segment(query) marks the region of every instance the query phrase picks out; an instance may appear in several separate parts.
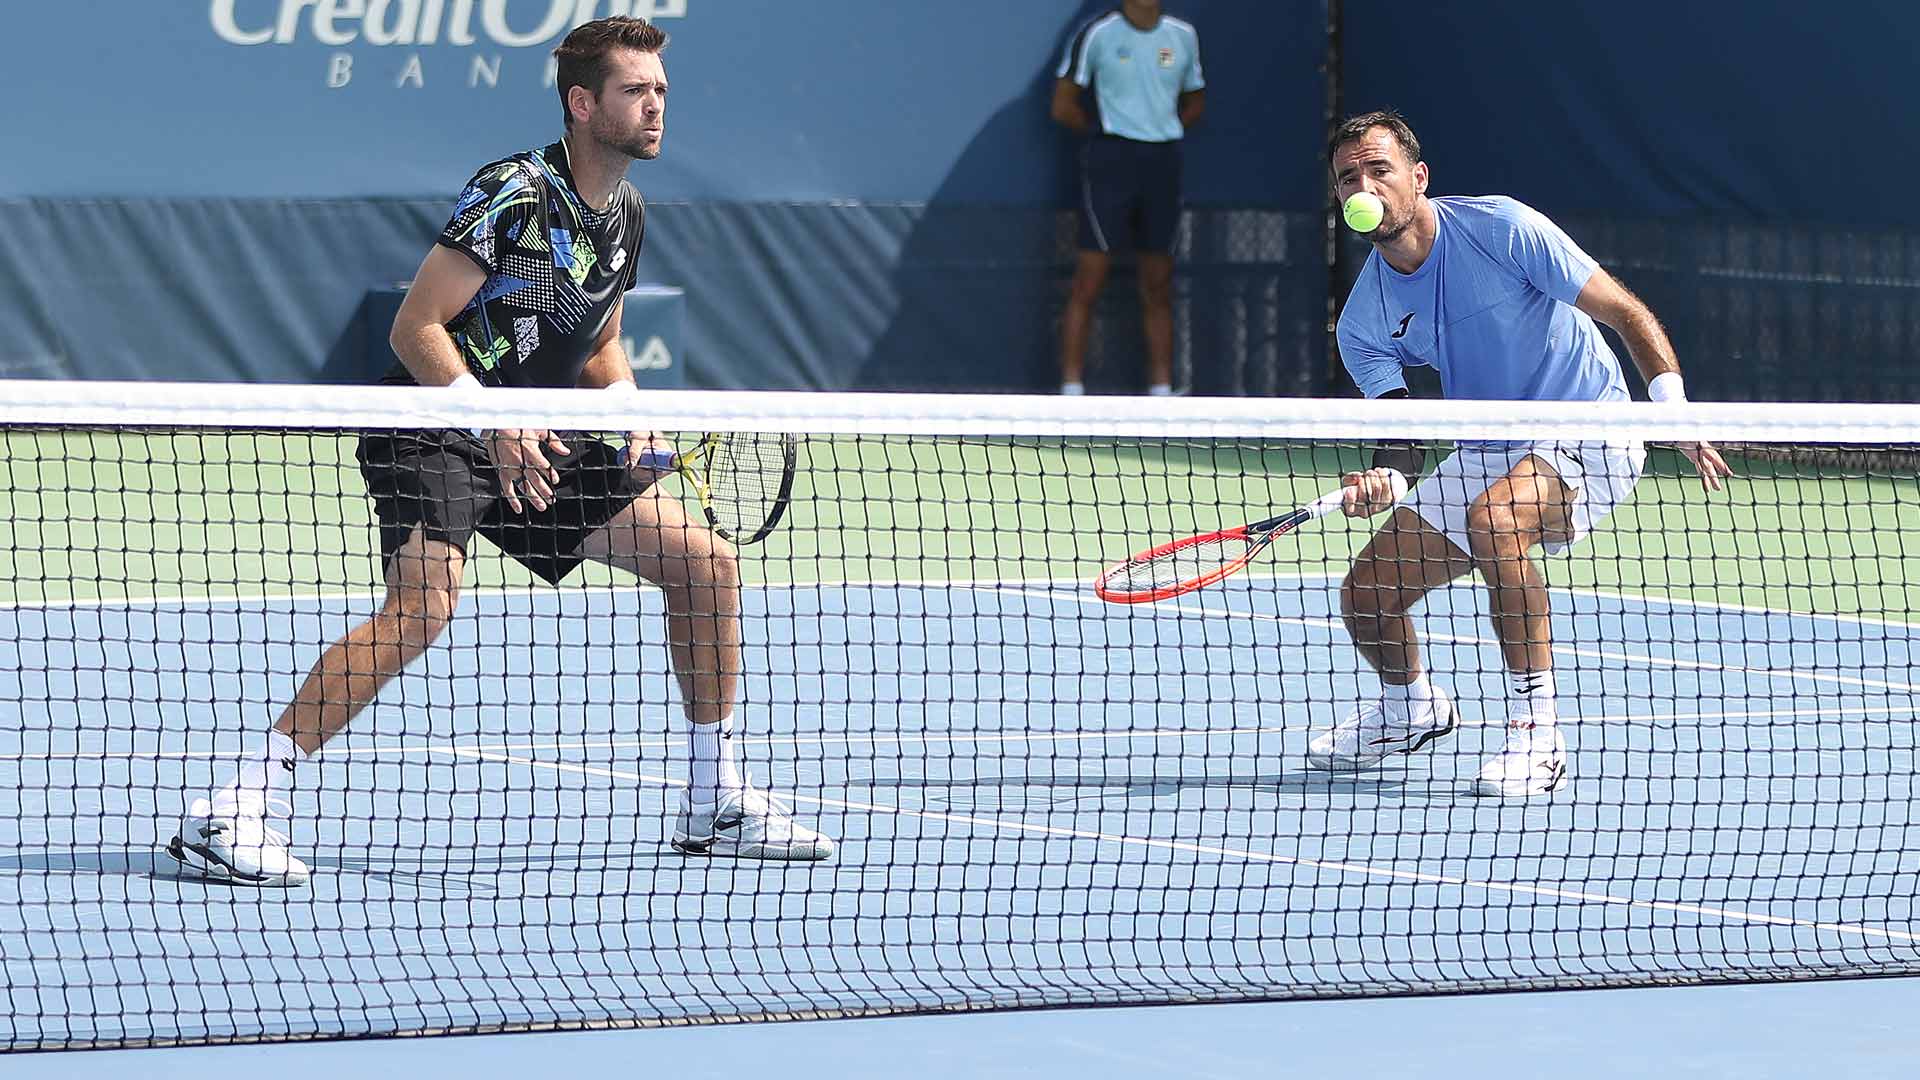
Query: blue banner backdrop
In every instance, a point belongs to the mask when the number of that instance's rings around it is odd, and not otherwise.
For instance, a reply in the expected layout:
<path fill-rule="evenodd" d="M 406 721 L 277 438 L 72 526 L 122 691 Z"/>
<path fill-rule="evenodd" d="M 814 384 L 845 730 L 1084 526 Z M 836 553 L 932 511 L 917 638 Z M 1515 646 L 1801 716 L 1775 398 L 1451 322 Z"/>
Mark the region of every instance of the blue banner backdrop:
<path fill-rule="evenodd" d="M 709 385 L 830 388 L 856 384 L 1038 388 L 1051 380 L 1054 323 L 1071 249 L 1059 231 L 1073 196 L 1072 143 L 1046 117 L 1054 66 L 1073 28 L 1110 4 L 1061 0 L 834 0 L 101 0 L 79 5 L 48 1 L 10 7 L 0 63 L 33 106 L 0 116 L 0 136 L 23 151 L 0 159 L 1 329 L 12 349 L 0 364 L 11 375 L 297 380 L 353 368 L 335 355 L 365 291 L 411 275 L 461 184 L 480 162 L 557 137 L 561 118 L 549 52 L 573 24 L 610 13 L 649 16 L 675 37 L 665 56 L 672 88 L 665 155 L 631 174 L 655 208 L 642 277 L 687 287 L 690 379 Z M 1198 221 L 1191 259 L 1216 250 L 1237 295 L 1267 298 L 1219 317 L 1257 323 L 1252 347 L 1274 363 L 1279 339 L 1310 341 L 1322 291 L 1311 235 L 1323 188 L 1318 168 L 1323 3 L 1186 0 L 1168 7 L 1198 24 L 1210 85 L 1210 115 L 1188 145 L 1188 197 L 1202 215 L 1225 208 L 1289 209 L 1299 217 L 1253 260 L 1211 241 L 1213 222 Z M 1106 351 L 1124 355 L 1139 331 L 1117 280 Z M 1196 380 L 1227 379 L 1227 391 L 1304 385 L 1296 377 L 1228 375 L 1202 358 Z M 1187 292 L 1192 321 L 1208 320 L 1212 294 Z M 1183 364 L 1212 344 L 1186 340 Z"/>

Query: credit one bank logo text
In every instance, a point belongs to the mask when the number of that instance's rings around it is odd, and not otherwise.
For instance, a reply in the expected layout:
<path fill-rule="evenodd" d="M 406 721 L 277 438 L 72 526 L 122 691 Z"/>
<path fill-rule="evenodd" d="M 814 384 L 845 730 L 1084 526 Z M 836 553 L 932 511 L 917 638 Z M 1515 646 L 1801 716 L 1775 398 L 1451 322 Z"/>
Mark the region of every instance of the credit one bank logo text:
<path fill-rule="evenodd" d="M 209 16 L 212 30 L 220 40 L 236 46 L 321 46 L 341 50 L 357 46 L 405 50 L 434 45 L 434 53 L 406 52 L 364 58 L 355 51 L 336 51 L 318 60 L 327 86 L 341 89 L 361 77 L 398 88 L 423 87 L 429 79 L 455 79 L 472 88 L 498 86 L 506 56 L 498 49 L 533 49 L 554 44 L 576 25 L 613 14 L 655 19 L 686 17 L 689 0 L 210 0 Z M 550 48 L 540 50 L 533 70 L 550 88 L 555 80 Z M 466 55 L 446 53 L 446 45 L 466 50 Z"/>

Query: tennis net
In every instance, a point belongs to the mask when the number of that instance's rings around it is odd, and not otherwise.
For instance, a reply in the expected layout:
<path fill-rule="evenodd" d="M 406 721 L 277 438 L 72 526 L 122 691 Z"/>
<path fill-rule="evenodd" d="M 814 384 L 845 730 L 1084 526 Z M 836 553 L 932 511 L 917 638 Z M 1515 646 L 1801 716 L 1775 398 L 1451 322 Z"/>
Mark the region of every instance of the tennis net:
<path fill-rule="evenodd" d="M 7 383 L 0 403 L 0 1050 L 593 1027 L 957 1010 L 1846 977 L 1920 972 L 1920 817 L 1914 808 L 1920 408 L 1582 405 L 527 391 Z M 291 887 L 258 888 L 199 877 L 165 851 L 192 803 L 236 775 L 329 645 L 382 608 L 382 541 L 362 434 L 479 429 L 666 432 L 684 450 L 707 432 L 794 432 L 797 469 L 782 518 L 704 591 L 734 597 L 741 631 L 733 743 L 753 781 L 838 845 L 829 858 L 785 862 L 682 854 L 672 846 L 691 769 L 683 669 L 719 652 L 669 648 L 667 595 L 593 559 L 555 587 L 476 538 L 445 631 L 326 746 L 276 782 L 293 813 L 270 820 L 311 874 Z M 1537 637 L 1553 670 L 1563 784 L 1534 798 L 1477 796 L 1518 703 L 1486 581 L 1509 570 L 1490 548 L 1410 609 L 1429 679 L 1452 703 L 1409 718 L 1377 766 L 1312 740 L 1382 692 L 1352 636 L 1393 616 L 1383 580 L 1342 588 L 1356 554 L 1388 516 L 1305 523 L 1223 582 L 1155 603 L 1110 604 L 1090 583 L 1132 552 L 1306 504 L 1367 463 L 1379 440 L 1423 440 L 1431 475 L 1457 440 L 1512 440 L 1617 505 L 1566 551 L 1533 554 L 1539 592 L 1508 583 L 1498 602 L 1544 597 Z M 1710 495 L 1676 443 L 1716 442 L 1737 475 Z M 1418 488 L 1458 502 L 1469 533 L 1503 519 L 1465 515 L 1481 489 L 1453 473 Z M 659 487 L 699 514 L 696 486 L 671 475 Z M 1413 580 L 1403 553 L 1367 565 Z"/>

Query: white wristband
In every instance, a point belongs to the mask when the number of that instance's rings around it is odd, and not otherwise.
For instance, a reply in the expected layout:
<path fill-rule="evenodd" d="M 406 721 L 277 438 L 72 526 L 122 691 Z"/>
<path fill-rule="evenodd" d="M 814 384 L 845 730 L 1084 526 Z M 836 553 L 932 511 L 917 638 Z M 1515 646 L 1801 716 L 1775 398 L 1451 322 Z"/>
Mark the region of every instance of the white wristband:
<path fill-rule="evenodd" d="M 1669 371 L 1655 376 L 1648 384 L 1648 392 L 1651 399 L 1656 402 L 1687 402 L 1683 380 L 1679 372 Z"/>
<path fill-rule="evenodd" d="M 637 393 L 639 389 L 635 383 L 631 381 L 617 381 L 602 388 L 605 390 L 618 393 Z"/>
<path fill-rule="evenodd" d="M 1396 503 L 1404 499 L 1409 489 L 1409 482 L 1405 475 L 1399 469 L 1389 468 L 1385 470 L 1388 474 L 1392 490 L 1393 498 Z"/>
<path fill-rule="evenodd" d="M 457 390 L 484 389 L 484 385 L 470 372 L 463 372 L 448 384 L 446 388 Z M 469 428 L 470 432 L 476 437 L 484 441 L 486 437 L 486 428 Z"/>

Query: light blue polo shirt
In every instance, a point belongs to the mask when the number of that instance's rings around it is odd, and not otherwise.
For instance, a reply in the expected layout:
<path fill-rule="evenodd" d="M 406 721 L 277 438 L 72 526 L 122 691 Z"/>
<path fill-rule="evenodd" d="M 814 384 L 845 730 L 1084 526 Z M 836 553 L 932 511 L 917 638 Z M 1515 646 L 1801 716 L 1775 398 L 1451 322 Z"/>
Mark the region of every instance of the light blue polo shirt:
<path fill-rule="evenodd" d="M 1541 401 L 1617 401 L 1630 397 L 1620 364 L 1593 319 L 1573 306 L 1598 264 L 1546 216 L 1508 196 L 1448 197 L 1430 199 L 1439 223 L 1434 246 L 1425 262 L 1412 274 L 1399 274 L 1374 250 L 1363 267 L 1338 321 L 1338 338 L 1343 362 L 1358 388 L 1369 398 L 1405 387 L 1404 368 L 1420 365 L 1437 369 L 1446 398 Z"/>
<path fill-rule="evenodd" d="M 1103 129 L 1107 134 L 1145 142 L 1172 142 L 1185 136 L 1178 115 L 1178 96 L 1205 88 L 1196 30 L 1189 23 L 1164 14 L 1155 28 L 1145 32 L 1134 27 L 1118 9 L 1091 21 L 1076 35 L 1068 47 L 1056 75 L 1094 89 Z"/>

